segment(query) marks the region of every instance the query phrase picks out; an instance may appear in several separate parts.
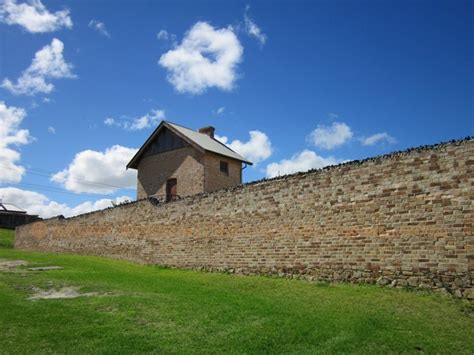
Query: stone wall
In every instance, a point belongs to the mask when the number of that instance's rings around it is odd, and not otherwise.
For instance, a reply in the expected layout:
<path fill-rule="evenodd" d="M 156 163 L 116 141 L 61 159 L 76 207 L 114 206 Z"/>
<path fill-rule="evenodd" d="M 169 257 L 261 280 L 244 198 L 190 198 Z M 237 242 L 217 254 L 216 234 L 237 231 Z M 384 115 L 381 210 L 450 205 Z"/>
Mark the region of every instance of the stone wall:
<path fill-rule="evenodd" d="M 474 139 L 467 139 L 428 147 L 424 147 L 358 162 L 352 162 L 329 168 L 246 184 L 231 189 L 193 196 L 177 201 L 155 206 L 145 200 L 68 219 L 49 219 L 17 228 L 16 247 L 23 249 L 101 255 L 141 262 L 185 268 L 193 268 L 249 274 L 265 274 L 320 280 L 378 283 L 394 286 L 415 286 L 453 293 L 459 297 L 474 298 L 474 208 Z"/>

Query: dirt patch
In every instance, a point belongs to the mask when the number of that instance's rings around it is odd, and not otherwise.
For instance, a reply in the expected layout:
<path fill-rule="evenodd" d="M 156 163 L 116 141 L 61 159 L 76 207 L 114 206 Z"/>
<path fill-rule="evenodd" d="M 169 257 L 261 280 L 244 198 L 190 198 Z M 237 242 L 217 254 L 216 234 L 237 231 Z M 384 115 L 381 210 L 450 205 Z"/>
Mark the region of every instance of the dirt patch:
<path fill-rule="evenodd" d="M 50 299 L 69 299 L 73 298 L 95 296 L 99 294 L 95 292 L 84 293 L 80 293 L 78 288 L 74 287 L 64 287 L 60 289 L 56 289 L 42 290 L 44 289 L 34 287 L 33 290 L 35 293 L 27 299 L 29 300 Z"/>
<path fill-rule="evenodd" d="M 17 268 L 21 266 L 27 266 L 28 264 L 28 262 L 23 260 L 12 260 L 0 259 L 0 272 L 3 271 L 12 271 Z"/>
<path fill-rule="evenodd" d="M 20 267 L 24 267 L 29 266 L 28 262 L 24 260 L 16 260 L 0 259 L 0 272 L 10 272 L 17 271 L 16 269 Z M 38 266 L 36 267 L 30 267 L 26 270 L 31 271 L 41 271 L 62 270 L 63 268 L 64 267 L 56 266 Z"/>

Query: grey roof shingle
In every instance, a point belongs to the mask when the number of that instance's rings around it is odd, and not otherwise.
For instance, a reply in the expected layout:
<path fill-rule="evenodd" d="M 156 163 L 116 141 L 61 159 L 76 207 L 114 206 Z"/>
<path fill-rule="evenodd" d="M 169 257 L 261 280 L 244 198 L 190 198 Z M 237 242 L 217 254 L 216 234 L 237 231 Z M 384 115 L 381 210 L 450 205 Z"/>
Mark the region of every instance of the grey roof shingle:
<path fill-rule="evenodd" d="M 222 155 L 227 156 L 234 159 L 242 161 L 249 164 L 253 164 L 224 144 L 215 139 L 207 135 L 173 123 L 166 122 L 171 126 L 200 146 L 205 150 L 213 152 Z"/>
<path fill-rule="evenodd" d="M 224 144 L 206 134 L 201 133 L 174 123 L 167 121 L 162 121 L 155 131 L 150 136 L 141 148 L 127 165 L 127 168 L 136 168 L 136 164 L 147 147 L 158 134 L 162 127 L 166 127 L 173 131 L 186 140 L 191 144 L 195 145 L 206 151 L 212 152 L 224 156 L 241 161 L 252 166 L 252 163 L 240 155 Z"/>

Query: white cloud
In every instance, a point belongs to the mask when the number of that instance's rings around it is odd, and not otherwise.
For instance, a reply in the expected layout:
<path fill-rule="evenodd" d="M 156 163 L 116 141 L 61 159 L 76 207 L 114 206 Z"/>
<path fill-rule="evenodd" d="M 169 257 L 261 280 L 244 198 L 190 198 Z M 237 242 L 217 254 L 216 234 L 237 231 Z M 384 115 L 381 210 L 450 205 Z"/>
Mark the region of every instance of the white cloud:
<path fill-rule="evenodd" d="M 267 37 L 258 26 L 250 17 L 248 14 L 250 8 L 248 5 L 244 14 L 244 25 L 245 31 L 248 35 L 257 39 L 260 44 L 263 45 L 266 43 Z"/>
<path fill-rule="evenodd" d="M 255 130 L 249 132 L 250 138 L 248 142 L 242 142 L 238 140 L 235 140 L 228 144 L 228 138 L 225 136 L 220 136 L 216 135 L 215 138 L 224 144 L 225 144 L 233 150 L 247 159 L 252 163 L 256 164 L 266 159 L 271 156 L 272 152 L 272 147 L 271 142 L 267 135 L 260 131 Z"/>
<path fill-rule="evenodd" d="M 106 194 L 115 192 L 121 188 L 135 188 L 136 184 L 136 170 L 126 170 L 126 165 L 131 159 L 137 151 L 137 149 L 114 145 L 103 152 L 91 150 L 87 150 L 79 152 L 67 168 L 53 175 L 51 180 L 61 184 L 68 190 L 78 193 L 82 192 L 97 193 L 102 193 Z"/>
<path fill-rule="evenodd" d="M 47 218 L 59 215 L 62 215 L 68 217 L 93 211 L 112 207 L 112 202 L 119 203 L 126 201 L 132 201 L 132 198 L 125 196 L 117 197 L 114 199 L 100 199 L 93 202 L 91 201 L 84 202 L 78 205 L 71 207 L 63 203 L 59 203 L 55 201 L 51 201 L 48 197 L 40 193 L 32 191 L 24 190 L 12 187 L 7 187 L 5 188 L 0 188 L 0 196 L 4 202 L 12 203 L 23 209 L 25 209 L 29 214 L 38 215 L 43 218 Z"/>
<path fill-rule="evenodd" d="M 270 178 L 282 175 L 305 171 L 312 169 L 316 169 L 324 167 L 330 165 L 334 165 L 339 163 L 343 161 L 338 160 L 333 157 L 324 157 L 320 156 L 314 152 L 309 150 L 304 150 L 299 153 L 294 155 L 289 159 L 284 159 L 277 163 L 273 163 L 269 164 L 266 168 L 266 175 Z"/>
<path fill-rule="evenodd" d="M 131 130 L 139 130 L 152 127 L 158 125 L 159 122 L 165 118 L 165 114 L 164 110 L 160 110 L 154 109 L 142 116 L 134 119 L 131 124 L 130 127 Z"/>
<path fill-rule="evenodd" d="M 102 35 L 106 37 L 110 38 L 110 34 L 107 30 L 104 23 L 94 19 L 89 22 L 88 27 L 96 31 Z"/>
<path fill-rule="evenodd" d="M 123 129 L 135 131 L 149 128 L 159 125 L 160 121 L 165 119 L 165 110 L 153 109 L 142 116 L 134 118 L 131 121 L 123 119 L 121 120 L 117 120 L 111 117 L 107 117 L 104 121 L 105 126 L 115 126 Z"/>
<path fill-rule="evenodd" d="M 237 64 L 242 60 L 243 48 L 233 30 L 232 27 L 217 29 L 205 22 L 197 22 L 185 35 L 180 45 L 162 55 L 158 63 L 168 70 L 168 80 L 178 92 L 184 93 L 201 94 L 209 88 L 215 87 L 224 90 L 231 90 L 237 77 Z"/>
<path fill-rule="evenodd" d="M 320 125 L 314 130 L 310 133 L 309 137 L 309 141 L 316 146 L 321 148 L 330 150 L 343 144 L 352 138 L 353 134 L 352 130 L 348 125 L 344 123 L 335 122 L 330 126 L 324 126 Z"/>
<path fill-rule="evenodd" d="M 222 115 L 225 111 L 225 107 L 220 107 L 214 112 L 218 115 Z"/>
<path fill-rule="evenodd" d="M 15 85 L 8 79 L 4 79 L 1 86 L 16 95 L 21 94 L 34 95 L 38 93 L 49 93 L 54 89 L 54 85 L 45 81 L 48 79 L 73 78 L 77 77 L 72 72 L 72 64 L 65 62 L 63 57 L 64 43 L 55 38 L 50 45 L 47 45 L 37 52 L 30 66 L 24 71 Z"/>
<path fill-rule="evenodd" d="M 393 144 L 396 143 L 396 139 L 385 132 L 381 133 L 377 133 L 366 138 L 361 138 L 362 145 L 367 146 L 372 146 L 378 143 L 382 143 L 385 142 L 389 144 Z"/>
<path fill-rule="evenodd" d="M 40 0 L 32 0 L 19 4 L 17 4 L 16 0 L 3 0 L 3 4 L 0 4 L 0 21 L 9 25 L 20 25 L 28 31 L 32 33 L 39 33 L 52 32 L 60 29 L 61 27 L 72 28 L 73 23 L 69 15 L 69 10 L 63 10 L 52 13 L 42 4 Z"/>
<path fill-rule="evenodd" d="M 157 39 L 162 40 L 168 40 L 169 36 L 168 32 L 165 30 L 160 30 L 157 34 Z"/>
<path fill-rule="evenodd" d="M 104 124 L 108 126 L 112 126 L 117 125 L 117 123 L 114 118 L 110 117 L 108 117 L 104 120 Z"/>
<path fill-rule="evenodd" d="M 51 126 L 48 127 L 48 132 L 52 134 L 55 134 L 56 132 L 56 131 L 55 127 Z"/>
<path fill-rule="evenodd" d="M 222 143 L 227 145 L 228 139 L 228 137 L 226 136 L 220 136 L 216 134 L 215 133 L 214 138 L 217 140 Z"/>
<path fill-rule="evenodd" d="M 160 30 L 157 34 L 157 39 L 163 41 L 167 42 L 170 41 L 172 45 L 173 46 L 177 46 L 176 39 L 176 35 L 165 30 Z"/>
<path fill-rule="evenodd" d="M 10 147 L 15 146 L 28 144 L 32 139 L 28 130 L 19 128 L 21 123 L 26 116 L 26 112 L 24 109 L 11 106 L 9 107 L 2 101 L 0 101 L 0 182 L 20 182 L 25 171 L 24 167 L 20 166 L 16 163 L 20 158 L 20 153 Z"/>

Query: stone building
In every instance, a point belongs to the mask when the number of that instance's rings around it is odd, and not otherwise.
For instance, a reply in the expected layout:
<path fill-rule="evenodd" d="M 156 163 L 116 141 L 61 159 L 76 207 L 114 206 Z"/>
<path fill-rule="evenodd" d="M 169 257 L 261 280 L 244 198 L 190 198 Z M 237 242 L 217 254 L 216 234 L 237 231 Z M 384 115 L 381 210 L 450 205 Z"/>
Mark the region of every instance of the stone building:
<path fill-rule="evenodd" d="M 209 192 L 242 184 L 242 169 L 253 164 L 225 145 L 214 138 L 214 127 L 208 127 L 202 128 L 197 131 L 163 120 L 127 165 L 127 168 L 138 169 L 137 190 L 137 198 L 141 199 L 153 196 L 160 200 L 169 200 L 204 192 Z"/>

